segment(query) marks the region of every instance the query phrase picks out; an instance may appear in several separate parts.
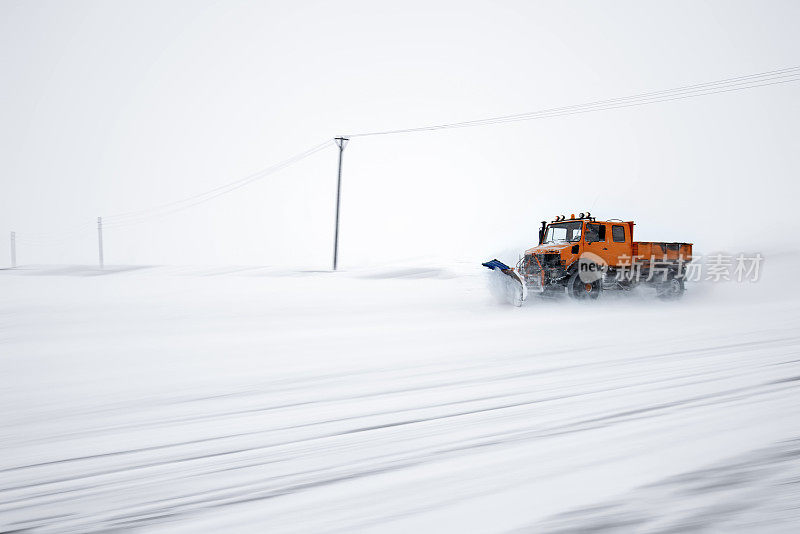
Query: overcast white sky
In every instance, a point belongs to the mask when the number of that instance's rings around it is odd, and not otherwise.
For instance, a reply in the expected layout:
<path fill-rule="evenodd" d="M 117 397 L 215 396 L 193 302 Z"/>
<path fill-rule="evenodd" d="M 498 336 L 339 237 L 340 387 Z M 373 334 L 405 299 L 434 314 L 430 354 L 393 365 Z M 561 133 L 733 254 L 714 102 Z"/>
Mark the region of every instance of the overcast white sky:
<path fill-rule="evenodd" d="M 50 2 L 1 0 L 0 5 L 0 244 L 12 229 L 20 233 L 19 263 L 91 263 L 96 261 L 94 218 L 174 201 L 248 175 L 338 134 L 465 120 L 562 106 L 800 65 L 800 3 L 794 1 L 550 2 L 403 1 L 271 2 L 146 1 Z M 638 238 L 693 241 L 701 251 L 772 249 L 779 243 L 796 245 L 800 117 L 800 82 L 647 106 L 488 127 L 354 139 L 345 151 L 341 262 L 345 267 L 419 257 L 481 258 L 533 245 L 539 220 L 590 209 L 597 216 L 636 220 Z M 106 230 L 106 263 L 243 263 L 328 267 L 331 253 L 337 150 L 332 146 L 281 173 L 195 208 L 137 225 Z M 78 233 L 54 240 L 31 234 L 68 231 L 78 224 Z M 8 264 L 8 244 L 0 246 L 0 264 Z"/>

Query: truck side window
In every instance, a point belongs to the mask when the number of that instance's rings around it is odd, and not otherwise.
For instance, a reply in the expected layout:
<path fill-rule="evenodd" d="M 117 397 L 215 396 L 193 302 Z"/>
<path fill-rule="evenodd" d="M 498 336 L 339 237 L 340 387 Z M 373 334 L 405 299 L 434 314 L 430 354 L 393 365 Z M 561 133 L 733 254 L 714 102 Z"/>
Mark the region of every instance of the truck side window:
<path fill-rule="evenodd" d="M 605 225 L 601 224 L 586 224 L 586 242 L 589 243 L 601 241 L 605 241 Z"/>
<path fill-rule="evenodd" d="M 625 235 L 624 226 L 618 225 L 612 225 L 612 237 L 614 242 L 625 242 Z"/>

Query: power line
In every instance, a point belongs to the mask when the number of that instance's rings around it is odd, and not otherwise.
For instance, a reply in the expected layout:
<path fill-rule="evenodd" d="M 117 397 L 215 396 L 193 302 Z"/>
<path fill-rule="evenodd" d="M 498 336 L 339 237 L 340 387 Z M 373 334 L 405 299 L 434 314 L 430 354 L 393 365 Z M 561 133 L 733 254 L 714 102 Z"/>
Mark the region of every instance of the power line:
<path fill-rule="evenodd" d="M 122 213 L 104 217 L 103 228 L 114 228 L 142 223 L 153 217 L 159 217 L 187 209 L 229 193 L 275 173 L 316 153 L 333 143 L 333 139 L 329 139 L 304 151 L 273 165 L 242 178 L 216 187 L 207 191 L 190 196 L 182 199 L 145 209 Z M 83 233 L 97 223 L 88 220 L 61 231 L 44 233 L 38 232 L 30 232 L 16 233 L 16 238 L 20 243 L 35 246 L 49 246 L 60 245 L 77 238 L 84 237 Z"/>
<path fill-rule="evenodd" d="M 106 216 L 103 219 L 110 222 L 103 227 L 116 227 L 136 224 L 152 217 L 167 215 L 190 208 L 241 188 L 275 173 L 314 154 L 325 148 L 332 143 L 332 138 L 323 142 L 278 163 L 245 177 L 198 194 L 150 208 Z"/>
<path fill-rule="evenodd" d="M 339 138 L 343 143 L 345 138 L 420 132 L 447 129 L 473 127 L 556 117 L 651 104 L 718 94 L 800 81 L 800 66 L 786 68 L 702 83 L 567 106 L 473 120 L 409 128 L 351 134 Z M 114 228 L 138 224 L 151 218 L 163 216 L 194 207 L 239 189 L 273 174 L 320 151 L 332 143 L 334 139 L 329 139 L 280 162 L 245 177 L 185 198 L 148 208 L 105 216 L 103 228 Z M 92 223 L 87 222 L 55 233 L 14 234 L 20 242 L 32 245 L 63 244 L 66 237 L 81 233 Z M 340 171 L 341 167 L 341 152 L 344 146 L 340 145 Z"/>
<path fill-rule="evenodd" d="M 346 137 L 360 137 L 429 131 L 446 129 L 472 127 L 531 120 L 643 105 L 750 89 L 754 88 L 800 81 L 800 65 L 783 69 L 668 89 L 562 107 L 546 109 L 537 111 L 493 117 L 481 119 L 408 128 L 350 134 Z"/>
<path fill-rule="evenodd" d="M 34 239 L 41 238 L 45 239 L 50 238 L 78 233 L 85 229 L 88 226 L 94 224 L 89 220 L 85 220 L 82 222 L 65 227 L 61 230 L 54 232 L 25 232 L 24 236 Z"/>
<path fill-rule="evenodd" d="M 651 104 L 697 97 L 800 81 L 800 66 L 786 68 L 668 89 L 531 112 L 499 116 L 481 119 L 409 128 L 351 134 L 346 137 L 361 137 L 481 126 L 556 117 Z M 148 208 L 104 216 L 105 226 L 109 228 L 138 224 L 152 217 L 167 215 L 190 208 L 229 193 L 272 174 L 321 150 L 333 142 L 329 139 L 287 159 L 245 177 L 185 198 Z M 51 233 L 21 235 L 23 241 L 61 241 L 63 237 L 79 233 L 80 229 Z M 84 229 L 93 223 L 87 221 L 79 227 Z"/>
<path fill-rule="evenodd" d="M 71 240 L 83 234 L 88 228 L 92 226 L 92 222 L 87 221 L 82 223 L 74 225 L 62 231 L 42 233 L 44 232 L 16 232 L 17 241 L 26 244 L 38 246 L 47 246 L 61 244 Z"/>

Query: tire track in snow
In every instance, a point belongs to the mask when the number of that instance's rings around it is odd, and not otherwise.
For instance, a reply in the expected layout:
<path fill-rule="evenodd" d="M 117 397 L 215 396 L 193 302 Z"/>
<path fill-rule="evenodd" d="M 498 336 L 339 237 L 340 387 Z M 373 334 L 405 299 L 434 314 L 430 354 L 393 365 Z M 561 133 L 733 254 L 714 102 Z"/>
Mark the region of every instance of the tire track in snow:
<path fill-rule="evenodd" d="M 257 499 L 265 499 L 351 479 L 364 477 L 396 469 L 401 469 L 427 462 L 440 460 L 444 456 L 463 453 L 473 449 L 504 445 L 513 441 L 536 439 L 589 430 L 597 427 L 598 422 L 629 422 L 632 416 L 648 413 L 663 411 L 682 406 L 688 406 L 713 399 L 717 402 L 725 402 L 726 398 L 736 394 L 760 389 L 769 386 L 775 386 L 782 382 L 771 381 L 753 386 L 693 397 L 671 403 L 634 410 L 623 411 L 598 418 L 592 418 L 564 425 L 557 425 L 550 428 L 532 430 L 522 433 L 512 433 L 504 435 L 486 434 L 476 441 L 467 445 L 449 447 L 433 451 L 425 450 L 405 458 L 401 461 L 389 461 L 387 465 L 369 465 L 360 471 L 351 465 L 338 467 L 345 470 L 350 474 L 317 478 L 326 471 L 306 473 L 313 476 L 311 480 L 272 488 L 259 485 L 243 489 L 241 485 L 229 486 L 230 493 L 220 493 L 225 487 L 204 494 L 217 494 L 213 499 L 206 498 L 182 503 L 170 509 L 170 516 L 190 511 L 197 507 L 205 507 L 229 505 L 250 502 Z M 404 422 L 400 425 L 429 422 L 454 417 L 467 416 L 485 412 L 522 406 L 527 402 L 518 404 L 499 406 L 489 409 L 469 411 L 436 418 Z M 369 432 L 392 428 L 396 425 L 365 429 L 358 429 L 357 432 Z M 145 506 L 149 504 L 164 506 L 163 500 L 144 502 L 138 506 Z M 176 500 L 189 499 L 203 494 L 196 495 L 191 493 L 176 498 Z M 325 437 L 337 437 L 344 434 L 339 434 Z M 755 394 L 771 393 L 768 391 Z M 272 485 L 278 480 L 271 480 Z"/>

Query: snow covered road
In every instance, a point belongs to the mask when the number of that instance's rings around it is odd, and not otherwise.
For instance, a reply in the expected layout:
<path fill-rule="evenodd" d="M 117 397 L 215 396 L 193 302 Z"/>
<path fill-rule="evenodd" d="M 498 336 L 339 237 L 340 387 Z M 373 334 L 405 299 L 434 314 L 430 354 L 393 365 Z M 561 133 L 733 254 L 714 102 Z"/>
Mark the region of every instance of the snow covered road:
<path fill-rule="evenodd" d="M 0 272 L 0 531 L 88 532 L 130 528 L 146 532 L 527 532 L 585 530 L 601 526 L 622 532 L 701 528 L 790 532 L 800 525 L 800 321 L 800 299 L 782 290 L 795 256 L 774 259 L 758 284 L 691 285 L 683 302 L 663 303 L 648 295 L 610 296 L 596 303 L 538 302 L 516 309 L 492 302 L 480 267 L 373 269 L 346 273 L 284 272 L 253 269 L 144 268 L 102 273 L 76 268 L 37 268 Z"/>

